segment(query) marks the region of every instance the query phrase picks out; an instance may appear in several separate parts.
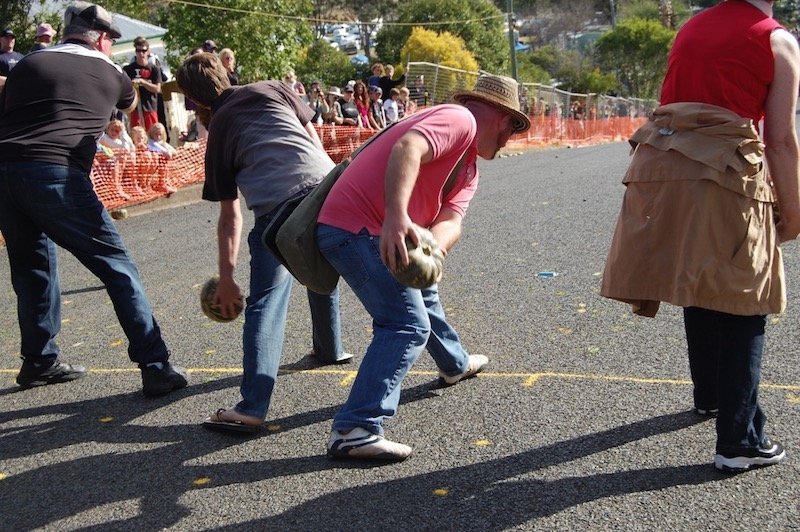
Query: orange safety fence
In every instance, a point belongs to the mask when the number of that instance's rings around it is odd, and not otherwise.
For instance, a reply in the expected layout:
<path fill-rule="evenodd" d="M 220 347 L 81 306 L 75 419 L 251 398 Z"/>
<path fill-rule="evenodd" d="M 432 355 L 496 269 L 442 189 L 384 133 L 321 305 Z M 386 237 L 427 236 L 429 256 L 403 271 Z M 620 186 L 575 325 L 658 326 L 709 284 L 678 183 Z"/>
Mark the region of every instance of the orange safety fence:
<path fill-rule="evenodd" d="M 143 203 L 162 197 L 168 196 L 179 188 L 204 181 L 204 171 L 205 139 L 178 147 L 175 156 L 169 157 L 149 151 L 137 151 L 134 155 L 119 150 L 113 157 L 101 155 L 96 158 L 90 176 L 98 196 L 107 209 L 112 210 Z M 532 127 L 527 132 L 514 135 L 509 142 L 508 148 L 554 145 L 582 145 L 625 140 L 646 121 L 646 117 L 611 117 L 595 119 L 574 119 L 552 114 L 531 116 Z M 321 125 L 316 128 L 326 151 L 335 163 L 339 163 L 376 131 L 346 126 Z M 4 243 L 0 233 L 0 246 Z"/>

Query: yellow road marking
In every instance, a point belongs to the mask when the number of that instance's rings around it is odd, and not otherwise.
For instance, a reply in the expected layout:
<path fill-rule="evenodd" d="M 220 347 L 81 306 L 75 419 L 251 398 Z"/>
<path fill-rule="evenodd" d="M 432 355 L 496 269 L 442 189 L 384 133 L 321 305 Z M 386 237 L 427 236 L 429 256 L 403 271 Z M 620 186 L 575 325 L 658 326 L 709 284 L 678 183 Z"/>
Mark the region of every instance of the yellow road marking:
<path fill-rule="evenodd" d="M 519 372 L 490 372 L 484 371 L 477 376 L 481 378 L 488 378 L 521 380 L 523 386 L 528 387 L 534 386 L 543 378 L 559 380 L 582 380 L 649 384 L 691 385 L 691 380 L 677 379 L 584 373 L 540 372 L 523 373 Z M 281 369 L 278 374 L 341 375 L 343 379 L 339 382 L 344 386 L 351 384 L 357 373 L 356 370 L 321 368 L 312 369 Z M 239 367 L 198 367 L 186 369 L 190 373 L 233 374 L 241 374 L 243 370 Z M 767 383 L 761 382 L 760 388 L 800 392 L 800 384 L 787 384 Z M 139 368 L 90 368 L 88 372 L 101 374 L 108 373 L 130 373 L 139 372 Z M 413 376 L 438 376 L 438 371 L 412 370 L 407 373 Z M 19 368 L 12 369 L 0 369 L 0 374 L 18 374 Z"/>

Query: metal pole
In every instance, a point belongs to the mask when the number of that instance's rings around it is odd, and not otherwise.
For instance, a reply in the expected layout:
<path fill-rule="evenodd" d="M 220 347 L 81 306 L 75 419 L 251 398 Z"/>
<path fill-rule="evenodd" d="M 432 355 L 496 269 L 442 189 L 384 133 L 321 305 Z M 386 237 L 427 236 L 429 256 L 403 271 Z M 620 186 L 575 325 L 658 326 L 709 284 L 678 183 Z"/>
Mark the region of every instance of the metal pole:
<path fill-rule="evenodd" d="M 616 25 L 616 11 L 615 4 L 614 0 L 609 0 L 610 8 L 610 21 L 613 29 Z"/>
<path fill-rule="evenodd" d="M 509 42 L 510 46 L 511 68 L 512 77 L 516 80 L 518 79 L 518 74 L 516 56 L 516 40 L 514 34 L 513 0 L 507 0 Z"/>

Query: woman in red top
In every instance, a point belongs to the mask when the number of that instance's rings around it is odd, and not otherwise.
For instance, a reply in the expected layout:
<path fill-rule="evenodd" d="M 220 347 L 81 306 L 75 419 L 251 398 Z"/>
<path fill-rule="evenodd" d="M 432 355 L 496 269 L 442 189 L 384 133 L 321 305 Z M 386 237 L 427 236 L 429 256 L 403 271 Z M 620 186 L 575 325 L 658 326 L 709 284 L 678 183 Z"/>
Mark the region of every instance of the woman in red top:
<path fill-rule="evenodd" d="M 764 435 L 766 417 L 757 402 L 766 314 L 784 310 L 786 299 L 779 242 L 795 239 L 800 232 L 800 169 L 795 117 L 800 68 L 798 41 L 772 18 L 772 0 L 727 0 L 694 16 L 680 30 L 671 51 L 659 107 L 649 122 L 633 135 L 637 146 L 625 180 L 627 190 L 606 266 L 601 293 L 605 296 L 634 304 L 634 312 L 653 317 L 661 300 L 683 307 L 696 414 L 716 418 L 717 439 L 714 463 L 722 471 L 737 471 L 778 463 L 786 456 L 782 446 Z M 780 206 L 779 222 L 774 222 L 773 201 Z M 764 126 L 760 137 L 757 125 L 763 118 Z"/>

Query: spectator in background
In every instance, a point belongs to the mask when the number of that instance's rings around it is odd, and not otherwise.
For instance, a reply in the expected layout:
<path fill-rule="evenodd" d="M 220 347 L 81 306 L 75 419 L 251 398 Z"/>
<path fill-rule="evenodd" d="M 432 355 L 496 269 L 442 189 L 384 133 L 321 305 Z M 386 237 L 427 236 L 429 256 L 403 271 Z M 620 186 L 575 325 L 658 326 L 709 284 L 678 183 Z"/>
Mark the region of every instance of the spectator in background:
<path fill-rule="evenodd" d="M 142 125 L 147 131 L 153 124 L 158 122 L 158 95 L 161 91 L 162 76 L 160 67 L 150 63 L 149 43 L 142 37 L 137 37 L 134 42 L 136 56 L 134 61 L 122 68 L 133 82 L 139 96 L 139 103 L 136 109 L 129 114 L 131 127 Z"/>
<path fill-rule="evenodd" d="M 295 72 L 291 69 L 286 71 L 284 78 L 284 82 L 297 94 L 302 98 L 307 101 L 305 88 L 303 84 L 297 79 Z"/>
<path fill-rule="evenodd" d="M 374 63 L 371 68 L 372 75 L 368 77 L 367 82 L 367 86 L 379 86 L 381 77 L 385 76 L 384 75 L 384 67 L 382 63 Z"/>
<path fill-rule="evenodd" d="M 384 68 L 384 75 L 380 77 L 379 81 L 377 85 L 381 88 L 383 95 L 387 97 L 392 89 L 404 84 L 406 77 L 404 73 L 401 77 L 396 80 L 392 79 L 394 75 L 394 66 L 388 63 Z"/>
<path fill-rule="evenodd" d="M 426 86 L 425 87 L 424 75 L 419 75 L 415 77 L 413 86 L 409 88 L 410 95 L 410 99 L 415 103 L 417 107 L 427 106 L 429 102 L 429 98 Z"/>
<path fill-rule="evenodd" d="M 217 47 L 216 43 L 212 40 L 208 39 L 210 40 L 205 40 L 201 47 L 203 52 L 210 53 L 216 53 Z"/>
<path fill-rule="evenodd" d="M 406 87 L 401 87 L 399 90 L 400 95 L 398 101 L 398 115 L 399 119 L 414 113 L 417 109 L 416 103 L 410 98 L 410 90 Z"/>
<path fill-rule="evenodd" d="M 329 108 L 321 82 L 322 81 L 316 80 L 311 83 L 308 100 L 308 104 L 314 112 L 314 115 L 310 121 L 314 124 L 321 125 L 324 121 L 324 115 L 329 112 Z"/>
<path fill-rule="evenodd" d="M 134 126 L 131 130 L 130 136 L 134 146 L 134 152 L 135 164 L 130 175 L 131 180 L 134 186 L 134 193 L 140 195 L 149 193 L 151 188 L 150 183 L 150 177 L 158 173 L 159 159 L 157 154 L 148 149 L 149 138 L 146 130 L 141 126 Z"/>
<path fill-rule="evenodd" d="M 43 23 L 38 25 L 34 44 L 31 47 L 29 53 L 38 50 L 45 48 L 51 45 L 56 32 L 49 23 Z"/>
<path fill-rule="evenodd" d="M 343 118 L 342 125 L 361 127 L 362 124 L 360 112 L 355 100 L 355 88 L 356 82 L 351 79 L 346 86 L 339 102 Z"/>
<path fill-rule="evenodd" d="M 382 94 L 381 87 L 373 86 L 369 88 L 369 97 L 370 101 L 368 118 L 370 123 L 370 128 L 378 130 L 383 129 L 386 125 L 386 119 L 383 107 Z"/>
<path fill-rule="evenodd" d="M 235 86 L 240 84 L 238 74 L 236 70 L 236 61 L 234 53 L 230 48 L 224 48 L 219 52 L 219 56 L 226 71 L 231 85 Z"/>
<path fill-rule="evenodd" d="M 135 153 L 135 147 L 132 140 L 125 130 L 124 124 L 119 119 L 111 119 L 106 127 L 105 131 L 99 140 L 99 144 L 116 151 L 123 150 L 129 153 Z"/>
<path fill-rule="evenodd" d="M 16 37 L 14 31 L 6 27 L 0 34 L 0 76 L 6 77 L 18 62 L 24 57 L 21 53 L 14 51 Z"/>
<path fill-rule="evenodd" d="M 353 97 L 359 114 L 359 125 L 364 128 L 373 129 L 369 119 L 371 102 L 366 85 L 360 80 L 356 80 L 354 84 L 354 93 Z"/>
<path fill-rule="evenodd" d="M 137 98 L 130 79 L 109 58 L 113 41 L 122 35 L 104 8 L 85 2 L 74 2 L 64 12 L 64 42 L 26 56 L 12 69 L 3 93 L 0 128 L 0 228 L 6 241 L 12 284 L 16 292 L 23 362 L 15 381 L 23 388 L 67 382 L 84 376 L 87 369 L 62 362 L 61 351 L 55 340 L 61 325 L 61 289 L 59 283 L 56 244 L 73 254 L 102 282 L 112 302 L 118 320 L 129 342 L 128 356 L 140 368 L 144 393 L 149 396 L 162 395 L 187 385 L 186 371 L 169 363 L 170 353 L 154 316 L 138 270 L 109 215 L 93 189 L 89 176 L 96 151 L 95 139 L 100 137 L 114 108 L 133 110 Z"/>
<path fill-rule="evenodd" d="M 398 101 L 400 96 L 400 91 L 393 87 L 389 92 L 389 96 L 385 100 L 383 104 L 383 109 L 386 122 L 387 125 L 395 122 L 400 118 Z"/>
<path fill-rule="evenodd" d="M 175 148 L 171 146 L 166 139 L 167 135 L 164 125 L 160 123 L 154 123 L 148 131 L 148 136 L 147 149 L 159 156 L 157 168 L 157 183 L 153 186 L 153 190 L 157 192 L 168 194 L 174 193 L 177 189 L 172 186 L 167 184 L 167 168 L 166 159 L 172 158 L 176 153 Z"/>
<path fill-rule="evenodd" d="M 147 132 L 148 134 L 148 141 L 147 146 L 149 150 L 166 156 L 170 158 L 176 154 L 175 148 L 168 143 L 166 139 L 166 130 L 163 124 L 159 123 L 154 123 Z"/>
<path fill-rule="evenodd" d="M 327 101 L 328 112 L 323 114 L 323 120 L 324 124 L 342 125 L 344 119 L 340 100 L 342 96 L 341 90 L 337 87 L 330 87 L 326 95 L 326 103 Z"/>

